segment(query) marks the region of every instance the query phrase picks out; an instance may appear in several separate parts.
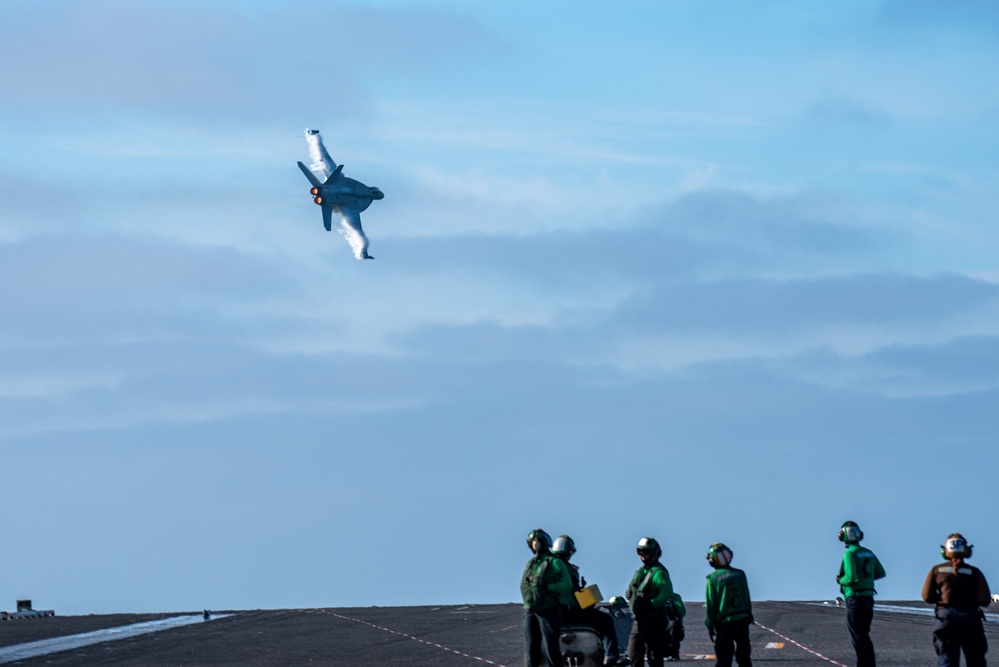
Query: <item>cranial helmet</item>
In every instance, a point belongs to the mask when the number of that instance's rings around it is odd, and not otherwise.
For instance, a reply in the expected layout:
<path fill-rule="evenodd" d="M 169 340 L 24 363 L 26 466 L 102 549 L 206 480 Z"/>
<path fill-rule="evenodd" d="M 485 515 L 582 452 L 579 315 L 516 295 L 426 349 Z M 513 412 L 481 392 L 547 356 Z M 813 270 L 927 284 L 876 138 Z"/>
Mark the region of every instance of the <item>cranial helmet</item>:
<path fill-rule="evenodd" d="M 847 544 L 857 544 L 863 539 L 864 535 L 857 523 L 852 521 L 846 521 L 841 527 L 838 534 L 838 539 Z"/>
<path fill-rule="evenodd" d="M 636 550 L 640 555 L 644 553 L 650 553 L 657 559 L 662 556 L 662 551 L 658 542 L 653 538 L 647 537 L 643 537 L 639 542 Z"/>
<path fill-rule="evenodd" d="M 527 538 L 527 545 L 533 550 L 532 543 L 536 540 L 540 541 L 542 547 L 537 551 L 540 553 L 544 553 L 550 551 L 552 544 L 552 540 L 549 534 L 539 527 L 530 532 Z"/>
<path fill-rule="evenodd" d="M 965 559 L 971 557 L 973 546 L 968 544 L 966 539 L 959 533 L 954 533 L 949 535 L 944 545 L 941 545 L 941 556 L 946 559 L 959 558 Z"/>
<path fill-rule="evenodd" d="M 733 555 L 732 550 L 722 543 L 714 543 L 709 547 L 706 558 L 711 565 L 716 568 L 726 566 L 731 563 Z"/>
<path fill-rule="evenodd" d="M 570 536 L 563 534 L 555 538 L 550 551 L 557 556 L 562 557 L 567 561 L 576 551 L 574 542 Z"/>

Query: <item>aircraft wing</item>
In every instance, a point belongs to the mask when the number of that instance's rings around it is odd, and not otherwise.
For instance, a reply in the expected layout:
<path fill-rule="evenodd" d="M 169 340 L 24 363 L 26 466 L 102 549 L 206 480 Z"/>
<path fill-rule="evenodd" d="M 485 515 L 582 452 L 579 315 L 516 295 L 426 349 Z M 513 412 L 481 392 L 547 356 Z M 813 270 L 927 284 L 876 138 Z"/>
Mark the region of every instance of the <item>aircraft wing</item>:
<path fill-rule="evenodd" d="M 338 221 L 338 231 L 343 235 L 350 245 L 356 259 L 375 259 L 367 253 L 369 243 L 362 227 L 359 212 L 342 206 L 323 207 L 325 217 L 327 210 L 331 211 L 332 215 Z"/>

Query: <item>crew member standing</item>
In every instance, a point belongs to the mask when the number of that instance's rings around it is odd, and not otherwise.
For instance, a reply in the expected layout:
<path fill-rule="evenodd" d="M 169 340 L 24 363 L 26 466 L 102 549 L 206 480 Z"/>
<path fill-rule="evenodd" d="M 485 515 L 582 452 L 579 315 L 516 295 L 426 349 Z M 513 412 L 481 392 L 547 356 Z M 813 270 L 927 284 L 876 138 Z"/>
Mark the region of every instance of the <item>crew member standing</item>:
<path fill-rule="evenodd" d="M 552 553 L 564 562 L 572 582 L 572 589 L 561 599 L 562 625 L 578 624 L 591 627 L 600 635 L 604 654 L 604 665 L 624 665 L 630 662 L 620 655 L 614 618 L 592 606 L 585 609 L 581 608 L 574 591 L 581 590 L 585 585 L 585 580 L 580 576 L 578 566 L 569 561 L 576 550 L 574 542 L 570 536 L 563 534 L 556 538 L 551 549 Z"/>
<path fill-rule="evenodd" d="M 628 653 L 632 667 L 643 667 L 647 651 L 649 667 L 662 667 L 669 648 L 669 630 L 667 608 L 672 599 L 673 589 L 668 571 L 659 561 L 663 552 L 656 539 L 645 537 L 640 540 L 636 550 L 643 564 L 635 573 L 626 594 L 635 621 L 629 638 Z"/>
<path fill-rule="evenodd" d="M 972 548 L 961 534 L 955 533 L 950 535 L 941 547 L 941 554 L 947 561 L 933 567 L 928 574 L 922 590 L 922 597 L 927 602 L 936 604 L 934 631 L 934 644 L 938 658 L 938 667 L 958 667 L 962 649 L 968 667 L 986 667 L 987 642 L 982 623 L 983 614 L 980 608 L 990 604 L 991 596 L 987 581 L 979 569 L 964 562 L 971 556 Z"/>
<path fill-rule="evenodd" d="M 525 667 L 540 667 L 547 664 L 551 667 L 563 667 L 560 646 L 560 621 L 561 613 L 559 601 L 572 587 L 571 579 L 562 560 L 552 555 L 550 551 L 552 544 L 551 537 L 543 530 L 539 528 L 531 531 L 527 538 L 527 543 L 534 555 L 528 562 L 522 576 L 521 587 L 525 610 L 524 628 L 525 644 Z"/>
<path fill-rule="evenodd" d="M 716 667 L 730 667 L 734 656 L 740 667 L 752 667 L 749 628 L 753 620 L 748 582 L 744 571 L 730 566 L 733 554 L 727 546 L 721 543 L 714 543 L 709 548 L 706 557 L 714 571 L 707 576 L 705 603 L 705 624 L 713 641 L 716 655 Z"/>
<path fill-rule="evenodd" d="M 885 570 L 876 555 L 870 550 L 859 545 L 864 536 L 857 523 L 848 520 L 841 527 L 838 533 L 838 539 L 843 542 L 846 548 L 837 578 L 846 603 L 847 623 L 851 638 L 857 657 L 857 667 L 875 667 L 876 661 L 873 643 L 870 637 L 870 630 L 873 618 L 874 598 L 875 593 L 874 581 L 885 576 Z"/>

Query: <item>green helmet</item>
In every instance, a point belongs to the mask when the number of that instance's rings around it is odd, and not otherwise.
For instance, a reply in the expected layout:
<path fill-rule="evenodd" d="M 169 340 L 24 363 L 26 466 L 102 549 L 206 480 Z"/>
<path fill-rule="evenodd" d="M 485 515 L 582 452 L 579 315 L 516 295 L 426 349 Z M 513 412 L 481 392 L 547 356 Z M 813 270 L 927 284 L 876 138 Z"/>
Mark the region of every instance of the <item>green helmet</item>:
<path fill-rule="evenodd" d="M 722 543 L 713 543 L 709 548 L 706 557 L 709 563 L 715 568 L 727 566 L 731 563 L 733 555 L 732 550 Z"/>
<path fill-rule="evenodd" d="M 540 541 L 541 546 L 538 550 L 538 553 L 545 553 L 550 551 L 552 544 L 552 540 L 549 534 L 539 527 L 530 532 L 527 538 L 527 545 L 533 550 L 532 543 L 536 540 Z"/>
<path fill-rule="evenodd" d="M 562 558 L 567 561 L 576 551 L 574 542 L 570 536 L 563 534 L 555 539 L 550 550 L 553 554 Z"/>
<path fill-rule="evenodd" d="M 654 538 L 648 537 L 643 537 L 639 542 L 636 551 L 640 556 L 644 553 L 651 553 L 656 559 L 660 558 L 662 554 L 662 550 L 658 542 Z"/>

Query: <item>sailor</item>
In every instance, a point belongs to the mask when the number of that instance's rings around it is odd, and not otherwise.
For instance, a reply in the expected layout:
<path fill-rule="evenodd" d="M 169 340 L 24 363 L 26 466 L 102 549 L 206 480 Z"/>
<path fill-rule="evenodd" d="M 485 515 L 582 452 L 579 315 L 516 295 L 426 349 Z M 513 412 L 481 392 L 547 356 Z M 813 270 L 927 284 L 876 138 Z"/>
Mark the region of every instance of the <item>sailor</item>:
<path fill-rule="evenodd" d="M 841 527 L 838 533 L 838 539 L 844 543 L 846 549 L 836 579 L 844 596 L 847 613 L 847 625 L 856 654 L 858 667 L 875 667 L 876 661 L 873 643 L 870 637 L 870 630 L 873 618 L 874 598 L 876 591 L 874 587 L 875 580 L 883 578 L 886 573 L 877 556 L 870 550 L 859 545 L 864 535 L 857 523 L 847 520 Z"/>
<path fill-rule="evenodd" d="M 966 563 L 966 559 L 971 557 L 973 545 L 969 545 L 961 533 L 952 533 L 941 547 L 941 554 L 946 561 L 930 569 L 922 590 L 922 597 L 927 602 L 936 604 L 934 631 L 934 642 L 939 667 L 958 667 L 962 649 L 968 667 L 986 667 L 987 642 L 982 623 L 983 614 L 981 608 L 989 605 L 992 599 L 986 579 L 979 569 Z"/>
<path fill-rule="evenodd" d="M 551 554 L 552 539 L 544 530 L 537 528 L 528 533 L 527 543 L 534 556 L 528 561 L 522 577 L 521 588 L 525 609 L 524 630 L 526 658 L 525 667 L 540 667 L 545 664 L 554 667 L 561 667 L 563 663 L 560 648 L 560 624 L 561 616 L 560 599 L 572 589 L 572 582 L 566 567 L 562 560 Z"/>
<path fill-rule="evenodd" d="M 669 648 L 669 630 L 667 609 L 673 595 L 673 587 L 668 571 L 660 562 L 662 551 L 658 542 L 649 536 L 640 540 L 636 549 L 642 565 L 634 574 L 626 594 L 635 621 L 629 638 L 628 653 L 632 667 L 643 667 L 647 652 L 649 667 L 662 667 Z"/>
<path fill-rule="evenodd" d="M 707 577 L 705 604 L 705 625 L 714 644 L 717 667 L 730 667 L 734 657 L 740 667 L 752 667 L 749 628 L 753 620 L 748 582 L 744 571 L 730 566 L 733 554 L 727 546 L 721 543 L 714 543 L 709 547 L 706 558 L 714 570 Z"/>
<path fill-rule="evenodd" d="M 553 555 L 561 559 L 565 564 L 572 583 L 572 588 L 562 599 L 562 625 L 583 625 L 592 627 L 601 638 L 604 654 L 604 665 L 629 665 L 627 658 L 620 656 L 616 630 L 613 618 L 609 614 L 599 611 L 596 607 L 582 608 L 575 596 L 575 592 L 585 587 L 585 579 L 580 576 L 578 566 L 569 562 L 576 550 L 573 539 L 564 533 L 555 539 L 551 550 Z"/>

